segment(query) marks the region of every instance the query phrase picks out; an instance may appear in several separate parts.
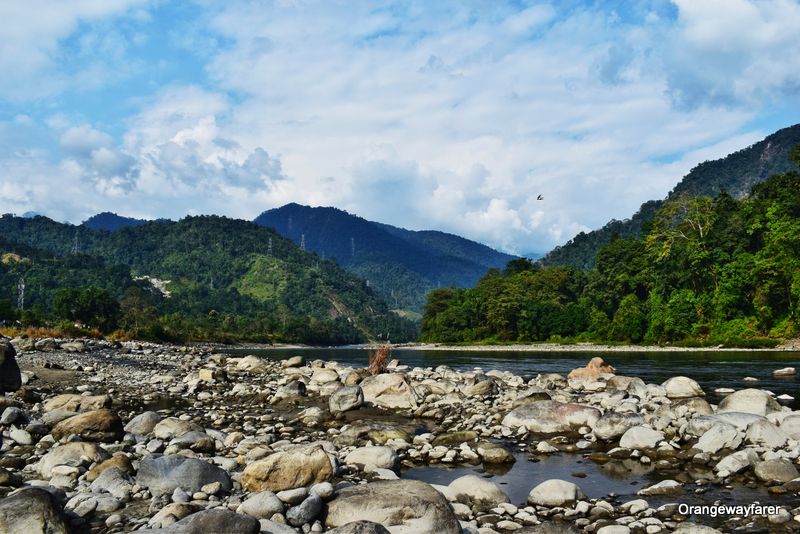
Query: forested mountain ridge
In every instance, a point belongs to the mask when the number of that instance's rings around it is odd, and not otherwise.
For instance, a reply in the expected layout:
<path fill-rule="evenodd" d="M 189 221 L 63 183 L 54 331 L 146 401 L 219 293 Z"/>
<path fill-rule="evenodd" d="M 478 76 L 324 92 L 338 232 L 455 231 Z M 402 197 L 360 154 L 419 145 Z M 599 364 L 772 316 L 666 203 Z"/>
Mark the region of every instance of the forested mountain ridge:
<path fill-rule="evenodd" d="M 451 234 L 435 231 L 413 231 L 370 221 L 336 208 L 328 207 L 312 207 L 291 203 L 279 208 L 266 211 L 254 220 L 257 224 L 269 227 L 286 237 L 325 258 L 333 258 L 346 269 L 366 280 L 396 308 L 421 312 L 427 292 L 437 287 L 454 285 L 461 288 L 472 285 L 491 268 L 502 267 L 514 257 L 473 241 Z"/>
<path fill-rule="evenodd" d="M 5 214 L 0 220 L 1 248 L 20 249 L 19 258 L 0 264 L 0 299 L 17 303 L 19 279 L 25 279 L 25 307 L 29 312 L 36 308 L 44 318 L 57 318 L 56 299 L 59 289 L 100 288 L 120 304 L 146 308 L 151 324 L 147 327 L 191 339 L 221 338 L 329 343 L 361 342 L 391 334 L 393 340 L 412 339 L 416 333 L 414 325 L 390 312 L 386 303 L 361 281 L 330 261 L 324 261 L 268 229 L 249 222 L 214 216 L 188 217 L 177 222 L 156 221 L 111 232 L 59 223 L 43 217 L 25 219 Z M 26 260 L 21 252 L 36 253 L 38 259 Z"/>
<path fill-rule="evenodd" d="M 800 124 L 776 131 L 761 141 L 718 160 L 704 162 L 696 166 L 678 183 L 665 200 L 671 200 L 683 195 L 691 197 L 704 196 L 715 197 L 724 191 L 733 197 L 739 199 L 749 194 L 753 186 L 764 181 L 770 176 L 791 170 L 792 166 L 789 157 L 792 148 L 800 142 Z M 593 267 L 597 252 L 615 236 L 624 238 L 641 236 L 648 222 L 652 221 L 656 213 L 664 204 L 664 199 L 645 202 L 629 220 L 612 220 L 601 228 L 587 233 L 581 232 L 567 243 L 552 250 L 540 261 L 545 265 L 570 265 L 583 270 Z"/>
<path fill-rule="evenodd" d="M 472 289 L 440 289 L 430 293 L 422 323 L 422 340 L 434 342 L 525 342 L 574 340 L 597 342 L 719 344 L 730 346 L 769 346 L 783 339 L 800 335 L 800 171 L 800 144 L 790 152 L 794 170 L 773 176 L 753 186 L 751 194 L 738 199 L 724 192 L 715 197 L 678 195 L 663 202 L 641 238 L 614 238 L 599 250 L 594 267 L 587 271 L 570 266 L 546 266 L 526 260 L 511 261 L 504 271 L 492 270 Z"/>

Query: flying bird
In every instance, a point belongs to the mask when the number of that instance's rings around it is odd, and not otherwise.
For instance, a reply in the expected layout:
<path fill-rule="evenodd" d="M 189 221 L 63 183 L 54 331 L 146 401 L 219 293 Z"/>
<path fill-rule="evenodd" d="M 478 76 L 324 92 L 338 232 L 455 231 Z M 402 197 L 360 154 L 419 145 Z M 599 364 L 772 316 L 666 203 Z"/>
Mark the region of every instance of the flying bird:
<path fill-rule="evenodd" d="M 543 196 L 544 195 L 540 194 L 537 196 L 537 200 L 541 201 L 542 199 L 543 201 Z"/>

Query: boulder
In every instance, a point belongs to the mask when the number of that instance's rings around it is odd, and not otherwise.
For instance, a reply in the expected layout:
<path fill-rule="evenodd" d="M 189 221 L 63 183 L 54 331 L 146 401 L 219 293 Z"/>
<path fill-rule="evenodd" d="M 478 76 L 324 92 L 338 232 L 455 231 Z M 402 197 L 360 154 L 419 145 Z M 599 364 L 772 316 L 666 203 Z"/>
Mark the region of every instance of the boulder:
<path fill-rule="evenodd" d="M 272 492 L 267 491 L 254 494 L 247 498 L 239 507 L 237 511 L 254 517 L 258 519 L 269 519 L 277 513 L 282 513 L 284 510 L 283 502 Z"/>
<path fill-rule="evenodd" d="M 672 399 L 679 399 L 704 396 L 703 390 L 695 380 L 684 376 L 675 376 L 663 382 L 662 386 L 665 390 L 667 398 Z"/>
<path fill-rule="evenodd" d="M 305 383 L 299 380 L 293 380 L 277 389 L 275 396 L 276 400 L 285 399 L 294 399 L 306 396 L 306 387 Z"/>
<path fill-rule="evenodd" d="M 514 463 L 516 460 L 512 453 L 502 445 L 489 442 L 480 442 L 474 447 L 484 464 L 499 464 Z"/>
<path fill-rule="evenodd" d="M 6 339 L 2 338 L 0 341 L 0 393 L 17 391 L 22 385 L 22 380 L 21 373 L 15 358 L 16 352 L 12 344 Z"/>
<path fill-rule="evenodd" d="M 297 355 L 298 356 L 293 356 L 286 359 L 281 362 L 281 368 L 293 368 L 300 367 L 304 364 L 304 360 L 303 356 Z"/>
<path fill-rule="evenodd" d="M 721 477 L 740 472 L 753 465 L 759 460 L 758 454 L 752 449 L 747 449 L 735 452 L 725 457 L 718 462 L 714 469 Z"/>
<path fill-rule="evenodd" d="M 781 458 L 779 459 L 773 459 L 757 462 L 754 467 L 754 471 L 757 478 L 764 482 L 768 482 L 777 481 L 783 483 L 790 481 L 800 476 L 794 464 L 789 460 Z"/>
<path fill-rule="evenodd" d="M 299 504 L 290 508 L 286 514 L 286 518 L 289 524 L 296 527 L 300 527 L 308 523 L 312 523 L 321 513 L 323 506 L 323 501 L 318 495 L 311 493 Z"/>
<path fill-rule="evenodd" d="M 258 374 L 268 369 L 269 362 L 265 359 L 250 355 L 239 359 L 236 365 L 237 370 L 245 371 L 251 374 Z"/>
<path fill-rule="evenodd" d="M 107 469 L 114 467 L 126 473 L 132 474 L 134 470 L 129 458 L 123 453 L 116 453 L 109 459 L 101 462 L 95 465 L 86 475 L 87 481 L 91 482 L 100 476 L 101 473 Z"/>
<path fill-rule="evenodd" d="M 734 392 L 725 397 L 720 403 L 717 411 L 718 413 L 733 412 L 741 412 L 764 416 L 770 413 L 780 411 L 781 407 L 779 403 L 770 396 L 768 392 L 761 390 L 751 388 Z"/>
<path fill-rule="evenodd" d="M 161 422 L 162 418 L 157 412 L 151 411 L 147 411 L 136 416 L 125 425 L 124 430 L 129 433 L 142 436 L 150 434 L 158 423 Z"/>
<path fill-rule="evenodd" d="M 355 465 L 362 469 L 368 466 L 376 468 L 391 469 L 395 469 L 398 464 L 398 457 L 394 449 L 387 446 L 368 446 L 355 449 L 346 456 L 345 461 L 346 464 Z"/>
<path fill-rule="evenodd" d="M 51 433 L 56 440 L 74 434 L 86 441 L 105 442 L 112 442 L 122 439 L 124 432 L 121 419 L 113 412 L 107 409 L 100 409 L 73 416 L 60 422 L 52 429 Z"/>
<path fill-rule="evenodd" d="M 43 338 L 35 341 L 34 346 L 36 350 L 46 352 L 58 350 L 59 346 L 53 338 Z"/>
<path fill-rule="evenodd" d="M 339 376 L 338 372 L 334 369 L 328 368 L 319 368 L 314 371 L 312 375 L 311 380 L 319 384 L 325 384 L 338 381 L 339 380 Z"/>
<path fill-rule="evenodd" d="M 390 409 L 417 409 L 419 400 L 415 392 L 404 373 L 385 373 L 367 377 L 360 384 L 365 401 L 379 407 Z"/>
<path fill-rule="evenodd" d="M 594 357 L 589 362 L 586 367 L 573 369 L 568 375 L 567 379 L 575 379 L 596 380 L 602 376 L 612 375 L 615 373 L 615 369 L 604 361 L 601 357 Z"/>
<path fill-rule="evenodd" d="M 581 531 L 576 528 L 573 524 L 559 519 L 545 521 L 538 525 L 523 528 L 515 531 L 515 534 L 581 534 Z"/>
<path fill-rule="evenodd" d="M 356 385 L 352 385 L 342 387 L 335 391 L 329 398 L 329 408 L 330 412 L 335 414 L 357 409 L 361 407 L 364 402 L 364 396 L 360 386 Z"/>
<path fill-rule="evenodd" d="M 607 412 L 596 421 L 593 427 L 594 434 L 599 440 L 608 441 L 618 438 L 631 428 L 644 424 L 644 418 L 636 413 Z"/>
<path fill-rule="evenodd" d="M 619 443 L 621 447 L 631 449 L 652 449 L 656 447 L 659 442 L 663 441 L 665 437 L 663 433 L 652 429 L 648 427 L 640 425 L 629 428 L 622 436 Z"/>
<path fill-rule="evenodd" d="M 600 410 L 589 406 L 572 403 L 564 403 L 556 401 L 540 401 L 516 407 L 502 421 L 502 425 L 513 428 L 522 427 L 532 432 L 547 434 L 551 433 L 566 432 L 585 426 L 593 427 L 601 415 Z"/>
<path fill-rule="evenodd" d="M 327 534 L 391 534 L 390 531 L 380 524 L 370 521 L 358 520 L 328 531 Z"/>
<path fill-rule="evenodd" d="M 111 408 L 111 398 L 107 395 L 102 395 L 86 396 L 75 394 L 61 394 L 47 400 L 43 405 L 43 411 L 48 412 L 61 410 L 72 412 L 83 412 L 107 408 Z"/>
<path fill-rule="evenodd" d="M 71 442 L 52 448 L 42 457 L 37 465 L 37 468 L 42 478 L 47 479 L 51 478 L 53 468 L 59 465 L 65 465 L 76 467 L 98 462 L 102 462 L 110 458 L 110 454 L 95 443 L 85 442 Z"/>
<path fill-rule="evenodd" d="M 133 485 L 133 481 L 127 472 L 123 471 L 116 467 L 111 467 L 106 469 L 94 480 L 90 486 L 90 490 L 95 493 L 106 492 L 123 502 L 130 500 Z"/>
<path fill-rule="evenodd" d="M 570 482 L 558 479 L 551 479 L 539 484 L 530 491 L 527 500 L 528 504 L 534 505 L 551 507 L 556 506 L 562 506 L 573 503 L 586 497 L 580 487 Z"/>
<path fill-rule="evenodd" d="M 461 530 L 459 522 L 444 496 L 427 483 L 414 480 L 397 480 L 393 481 L 382 481 L 348 487 L 340 490 L 337 497 L 328 503 L 328 511 L 325 522 L 328 527 L 341 527 L 359 520 L 365 520 L 381 524 L 393 534 L 459 534 Z"/>
<path fill-rule="evenodd" d="M 787 435 L 791 438 L 795 440 L 800 441 L 800 413 L 796 412 L 784 418 L 780 423 L 780 429 Z"/>
<path fill-rule="evenodd" d="M 222 488 L 227 491 L 231 489 L 231 481 L 227 473 L 221 468 L 202 460 L 178 455 L 156 457 L 146 457 L 141 460 L 136 478 L 136 482 L 141 486 L 149 489 L 153 495 L 170 494 L 178 487 L 191 494 L 200 491 L 204 485 L 215 482 L 219 482 Z"/>
<path fill-rule="evenodd" d="M 250 492 L 270 491 L 275 492 L 307 486 L 330 480 L 334 474 L 334 468 L 330 458 L 320 445 L 308 445 L 274 453 L 261 460 L 248 464 L 242 473 L 241 482 L 243 488 Z"/>
<path fill-rule="evenodd" d="M 694 448 L 706 453 L 713 454 L 722 449 L 729 449 L 734 450 L 742 443 L 742 437 L 738 429 L 731 424 L 719 421 L 713 424 L 700 438 Z"/>
<path fill-rule="evenodd" d="M 0 501 L 0 532 L 7 534 L 70 534 L 69 519 L 64 515 L 63 510 L 53 495 L 42 488 L 31 487 L 22 489 Z"/>
<path fill-rule="evenodd" d="M 510 498 L 495 484 L 489 480 L 473 475 L 465 475 L 451 482 L 448 487 L 453 491 L 458 501 L 467 504 L 471 504 L 482 510 L 486 510 L 492 508 L 501 503 L 508 503 Z"/>
<path fill-rule="evenodd" d="M 792 376 L 796 374 L 796 369 L 792 367 L 787 367 L 773 371 L 773 376 L 779 377 L 782 376 Z"/>
<path fill-rule="evenodd" d="M 665 480 L 637 491 L 637 495 L 650 496 L 675 496 L 684 495 L 686 492 L 682 485 L 678 482 L 674 480 Z"/>
<path fill-rule="evenodd" d="M 762 446 L 767 448 L 776 449 L 783 447 L 789 438 L 783 430 L 779 428 L 769 421 L 765 419 L 761 419 L 750 424 L 747 428 L 745 436 L 745 440 L 749 443 L 758 446 Z"/>
<path fill-rule="evenodd" d="M 261 530 L 258 520 L 249 516 L 233 512 L 223 507 L 218 507 L 193 513 L 164 529 L 148 530 L 142 530 L 137 532 L 153 534 L 198 534 L 221 533 L 252 534 L 259 534 Z"/>
<path fill-rule="evenodd" d="M 181 436 L 190 432 L 202 432 L 205 430 L 199 425 L 190 421 L 185 421 L 174 417 L 170 417 L 157 422 L 152 430 L 154 436 L 159 439 L 164 440 L 169 440 Z"/>

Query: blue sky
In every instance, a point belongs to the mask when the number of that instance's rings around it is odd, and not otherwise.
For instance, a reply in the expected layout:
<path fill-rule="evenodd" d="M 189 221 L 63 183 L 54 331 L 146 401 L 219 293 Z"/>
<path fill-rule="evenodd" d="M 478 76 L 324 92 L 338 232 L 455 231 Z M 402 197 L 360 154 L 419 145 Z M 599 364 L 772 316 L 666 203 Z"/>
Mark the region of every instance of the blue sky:
<path fill-rule="evenodd" d="M 262 211 L 291 201 L 315 205 L 334 205 L 371 219 L 416 229 L 452 231 L 512 252 L 544 251 L 612 218 L 626 218 L 645 200 L 663 197 L 692 166 L 745 147 L 777 129 L 800 122 L 800 6 L 796 0 L 696 0 L 607 2 L 447 1 L 282 1 L 178 2 L 137 0 L 9 1 L 0 7 L 0 212 L 35 212 L 76 223 L 101 210 L 148 218 L 214 213 L 251 219 Z"/>

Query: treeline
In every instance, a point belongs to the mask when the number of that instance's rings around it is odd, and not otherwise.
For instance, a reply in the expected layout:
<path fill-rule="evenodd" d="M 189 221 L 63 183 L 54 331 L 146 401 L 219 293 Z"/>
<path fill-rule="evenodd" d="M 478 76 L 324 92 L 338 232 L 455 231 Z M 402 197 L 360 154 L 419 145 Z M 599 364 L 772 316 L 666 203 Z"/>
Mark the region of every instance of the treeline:
<path fill-rule="evenodd" d="M 177 340 L 285 342 L 316 344 L 358 343 L 390 336 L 392 340 L 405 341 L 417 337 L 416 325 L 390 312 L 388 306 L 365 283 L 329 261 L 321 260 L 271 231 L 248 222 L 218 217 L 190 217 L 178 222 L 160 221 L 112 232 L 94 230 L 58 223 L 43 217 L 28 219 L 11 216 L 0 217 L 0 318 L 6 325 L 71 327 L 76 324 L 105 333 L 115 332 L 133 338 Z"/>
<path fill-rule="evenodd" d="M 722 344 L 732 346 L 763 346 L 800 333 L 800 174 L 794 171 L 777 175 L 753 187 L 751 195 L 739 201 L 724 192 L 715 198 L 682 195 L 665 202 L 652 221 L 646 225 L 641 239 L 616 237 L 598 252 L 593 270 L 585 271 L 570 267 L 545 267 L 526 260 L 513 260 L 503 271 L 491 270 L 473 289 L 439 289 L 429 294 L 422 323 L 422 340 L 432 342 L 505 342 L 578 341 L 646 343 Z M 800 166 L 800 145 L 792 153 L 792 160 Z"/>

